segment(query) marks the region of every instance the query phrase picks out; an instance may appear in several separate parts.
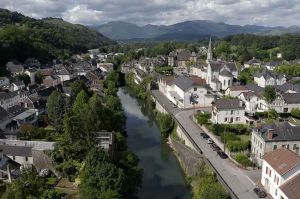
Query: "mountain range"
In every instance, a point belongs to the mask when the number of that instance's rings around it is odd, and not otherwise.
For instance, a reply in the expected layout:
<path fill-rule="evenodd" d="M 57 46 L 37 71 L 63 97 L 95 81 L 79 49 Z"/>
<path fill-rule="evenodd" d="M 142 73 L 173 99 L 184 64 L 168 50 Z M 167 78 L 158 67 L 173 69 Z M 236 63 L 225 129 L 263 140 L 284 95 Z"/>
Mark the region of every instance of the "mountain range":
<path fill-rule="evenodd" d="M 289 33 L 300 33 L 300 27 L 296 26 L 286 27 L 269 27 L 253 25 L 247 25 L 243 26 L 237 25 L 232 25 L 205 20 L 196 20 L 192 21 L 186 21 L 178 23 L 171 25 L 151 25 L 139 26 L 133 23 L 129 23 L 120 21 L 113 21 L 102 25 L 96 26 L 91 26 L 99 32 L 108 37 L 115 40 L 139 40 L 143 39 L 150 40 L 194 40 L 205 37 L 210 36 L 220 38 L 225 37 L 230 35 L 246 33 L 253 34 L 278 35 Z"/>

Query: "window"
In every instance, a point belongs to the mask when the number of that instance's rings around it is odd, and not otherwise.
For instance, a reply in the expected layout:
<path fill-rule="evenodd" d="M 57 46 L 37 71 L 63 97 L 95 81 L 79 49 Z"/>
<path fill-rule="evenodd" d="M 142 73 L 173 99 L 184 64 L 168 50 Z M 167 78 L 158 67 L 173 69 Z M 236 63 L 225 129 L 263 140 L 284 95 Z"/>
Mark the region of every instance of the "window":
<path fill-rule="evenodd" d="M 234 113 L 233 109 L 232 111 L 231 109 L 231 115 L 235 114 Z"/>
<path fill-rule="evenodd" d="M 275 189 L 275 194 L 277 197 L 277 189 Z"/>
<path fill-rule="evenodd" d="M 227 117 L 226 118 L 225 116 L 224 121 L 227 122 Z"/>
<path fill-rule="evenodd" d="M 13 160 L 15 160 L 15 156 L 13 156 Z"/>
<path fill-rule="evenodd" d="M 194 88 L 194 91 L 197 91 L 197 88 Z"/>
<path fill-rule="evenodd" d="M 277 145 L 274 145 L 273 148 L 273 150 L 276 150 L 277 149 Z"/>
<path fill-rule="evenodd" d="M 289 144 L 285 147 L 288 149 L 289 149 Z"/>
<path fill-rule="evenodd" d="M 282 145 L 282 148 L 285 148 L 286 146 L 287 145 Z"/>
<path fill-rule="evenodd" d="M 271 177 L 272 171 L 271 173 L 271 168 L 269 171 L 269 177 Z"/>
<path fill-rule="evenodd" d="M 260 143 L 260 149 L 262 149 L 262 143 Z"/>
<path fill-rule="evenodd" d="M 26 155 L 25 159 L 26 163 L 28 161 L 28 157 Z"/>
<path fill-rule="evenodd" d="M 228 80 L 228 86 L 230 86 L 231 82 L 230 84 L 230 80 Z"/>
<path fill-rule="evenodd" d="M 268 167 L 266 167 L 266 174 L 268 174 Z"/>
<path fill-rule="evenodd" d="M 239 117 L 236 117 L 236 121 L 239 121 Z"/>
<path fill-rule="evenodd" d="M 293 150 L 296 150 L 297 146 L 297 144 L 294 144 L 293 146 Z"/>

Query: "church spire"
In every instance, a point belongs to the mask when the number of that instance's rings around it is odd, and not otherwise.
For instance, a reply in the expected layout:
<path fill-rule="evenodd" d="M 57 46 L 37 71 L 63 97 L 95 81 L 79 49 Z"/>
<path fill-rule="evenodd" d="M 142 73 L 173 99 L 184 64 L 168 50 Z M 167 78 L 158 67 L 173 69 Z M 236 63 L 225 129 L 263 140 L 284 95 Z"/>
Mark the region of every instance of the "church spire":
<path fill-rule="evenodd" d="M 211 42 L 211 37 L 210 37 L 208 49 L 207 54 L 207 61 L 212 60 L 213 56 L 212 55 Z"/>

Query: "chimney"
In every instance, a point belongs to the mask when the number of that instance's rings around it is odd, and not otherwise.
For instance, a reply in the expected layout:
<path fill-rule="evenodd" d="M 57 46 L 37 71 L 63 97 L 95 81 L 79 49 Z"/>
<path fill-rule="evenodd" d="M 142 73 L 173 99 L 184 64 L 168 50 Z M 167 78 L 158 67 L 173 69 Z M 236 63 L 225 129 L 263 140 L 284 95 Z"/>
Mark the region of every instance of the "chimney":
<path fill-rule="evenodd" d="M 268 140 L 272 140 L 273 139 L 274 129 L 268 129 L 267 136 Z"/>

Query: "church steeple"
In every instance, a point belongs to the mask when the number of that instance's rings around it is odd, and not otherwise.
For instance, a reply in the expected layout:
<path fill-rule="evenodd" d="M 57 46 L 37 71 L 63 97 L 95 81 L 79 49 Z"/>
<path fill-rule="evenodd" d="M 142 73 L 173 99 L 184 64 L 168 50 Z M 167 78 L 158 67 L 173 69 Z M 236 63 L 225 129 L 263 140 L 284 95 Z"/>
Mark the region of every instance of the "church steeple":
<path fill-rule="evenodd" d="M 207 52 L 207 61 L 212 60 L 213 56 L 211 46 L 211 39 L 210 37 L 209 44 Z"/>

